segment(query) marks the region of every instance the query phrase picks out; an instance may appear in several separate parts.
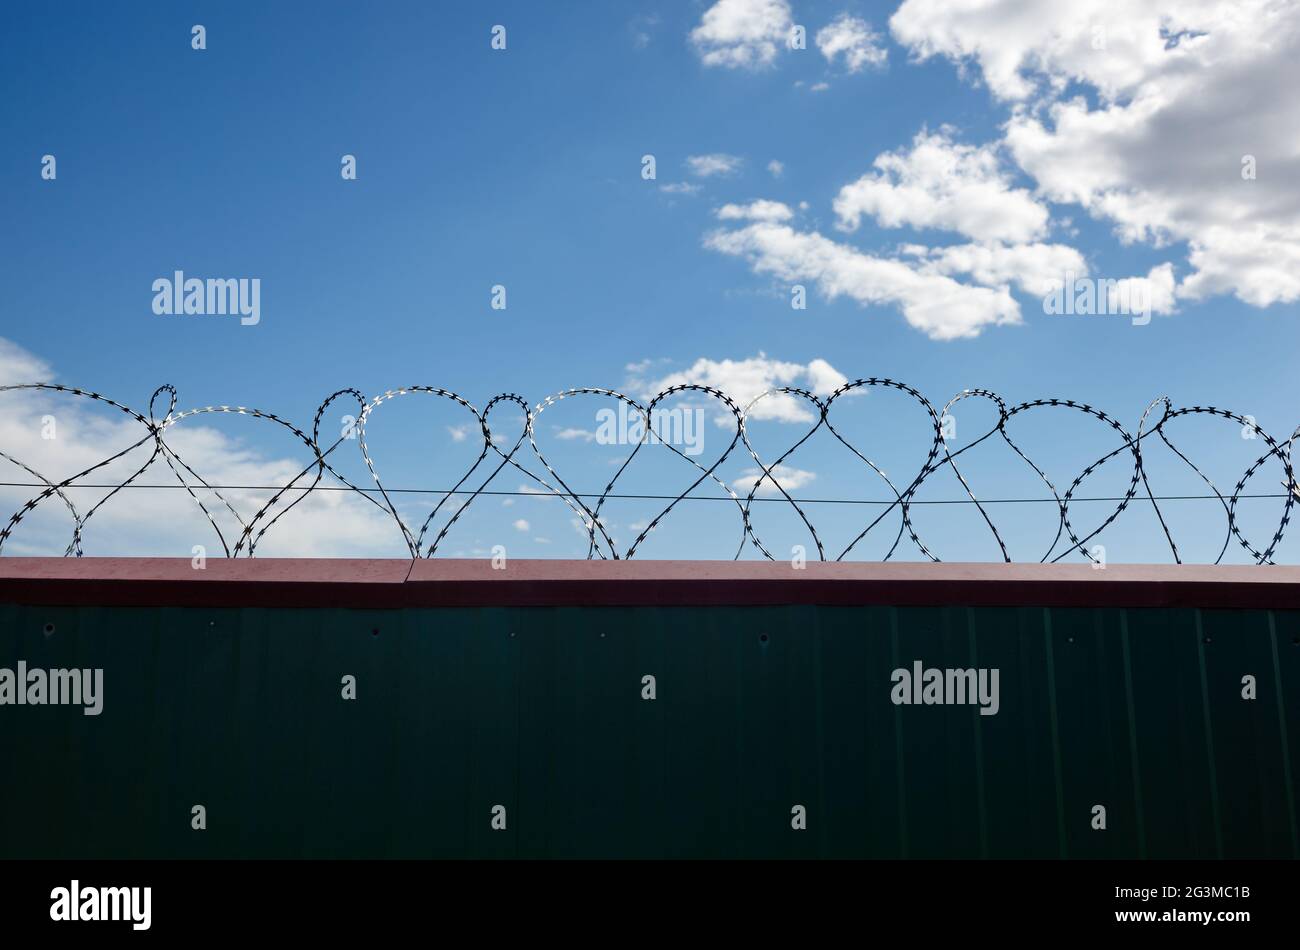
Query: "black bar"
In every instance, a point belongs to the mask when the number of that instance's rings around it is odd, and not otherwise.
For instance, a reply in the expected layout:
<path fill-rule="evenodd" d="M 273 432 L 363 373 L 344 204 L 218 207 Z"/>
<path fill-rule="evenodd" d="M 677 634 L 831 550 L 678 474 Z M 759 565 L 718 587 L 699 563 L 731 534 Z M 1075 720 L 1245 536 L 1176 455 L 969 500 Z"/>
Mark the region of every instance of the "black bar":
<path fill-rule="evenodd" d="M 972 947 L 1005 936 L 1076 940 L 1081 934 L 1165 942 L 1204 934 L 1220 942 L 1275 934 L 1295 936 L 1295 864 L 1288 862 L 622 862 L 169 862 L 0 862 L 0 920 L 6 936 L 137 937 L 147 933 L 169 940 L 199 935 L 205 939 L 281 933 L 337 941 L 345 936 L 418 935 L 423 943 L 489 944 L 513 933 L 538 943 L 590 933 L 617 942 L 638 938 L 674 944 L 711 934 L 786 936 L 812 946 L 839 933 L 854 940 L 902 940 L 897 945 L 926 946 L 941 935 L 968 939 Z M 77 879 L 80 888 L 151 887 L 149 929 L 135 932 L 130 921 L 53 921 L 51 892 Z M 1199 921 L 1159 918 L 1176 913 L 1249 914 L 1248 919 Z M 1119 920 L 1123 913 L 1152 913 L 1156 920 Z M 1178 898 L 1160 894 L 1165 887 L 1178 888 Z M 1198 897 L 1191 888 L 1213 889 Z"/>

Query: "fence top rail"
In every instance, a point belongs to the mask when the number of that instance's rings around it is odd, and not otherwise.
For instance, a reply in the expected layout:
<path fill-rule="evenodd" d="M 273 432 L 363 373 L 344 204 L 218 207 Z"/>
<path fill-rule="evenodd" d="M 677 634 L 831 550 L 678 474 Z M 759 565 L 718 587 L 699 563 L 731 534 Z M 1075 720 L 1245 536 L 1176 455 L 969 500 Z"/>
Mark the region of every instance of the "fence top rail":
<path fill-rule="evenodd" d="M 50 558 L 0 557 L 0 605 L 301 608 L 719 606 L 824 605 L 1090 607 L 1167 607 L 1300 609 L 1300 566 L 1136 565 L 941 563 L 807 563 L 798 568 L 788 562 L 531 560 L 511 559 L 499 568 L 488 559 L 211 559 L 200 569 L 188 558 Z"/>

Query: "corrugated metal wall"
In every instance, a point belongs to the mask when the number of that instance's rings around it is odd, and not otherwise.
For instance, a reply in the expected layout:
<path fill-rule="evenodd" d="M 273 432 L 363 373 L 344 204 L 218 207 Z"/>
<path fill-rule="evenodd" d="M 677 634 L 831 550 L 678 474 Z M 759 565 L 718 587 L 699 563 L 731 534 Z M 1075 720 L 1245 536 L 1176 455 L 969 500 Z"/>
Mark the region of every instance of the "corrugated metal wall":
<path fill-rule="evenodd" d="M 0 667 L 104 668 L 104 712 L 95 718 L 68 707 L 0 706 L 0 857 L 1297 857 L 1295 779 L 1300 731 L 1300 612 L 1264 610 L 818 607 L 692 608 L 499 608 L 398 610 L 50 608 L 0 606 Z M 998 667 L 1001 711 L 981 717 L 974 706 L 894 706 L 890 672 L 916 661 L 939 667 Z M 190 829 L 194 804 L 207 808 L 207 830 Z M 341 699 L 343 675 L 357 677 L 357 700 Z M 794 805 L 807 809 L 807 830 L 790 827 Z M 1242 699 L 1245 675 L 1257 678 L 1258 699 Z M 506 830 L 491 828 L 494 805 L 505 805 Z M 1106 807 L 1106 830 L 1092 829 L 1094 805 Z M 646 674 L 656 677 L 657 699 L 641 698 Z"/>

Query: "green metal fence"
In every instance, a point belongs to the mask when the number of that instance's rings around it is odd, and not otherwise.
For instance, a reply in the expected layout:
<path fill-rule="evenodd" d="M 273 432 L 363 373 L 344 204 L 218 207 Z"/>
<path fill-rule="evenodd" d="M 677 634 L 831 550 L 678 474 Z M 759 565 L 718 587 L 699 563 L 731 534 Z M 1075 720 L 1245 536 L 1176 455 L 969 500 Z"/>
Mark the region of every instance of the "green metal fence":
<path fill-rule="evenodd" d="M 468 607 L 377 609 L 38 606 L 0 605 L 0 667 L 103 668 L 103 710 L 93 717 L 72 706 L 0 706 L 0 857 L 652 857 L 1278 857 L 1298 857 L 1295 778 L 1300 730 L 1300 611 L 1263 609 L 813 606 L 715 607 Z M 975 705 L 894 705 L 890 674 L 919 660 L 927 667 L 999 669 L 998 714 L 982 716 Z M 194 806 L 203 806 L 207 827 L 195 830 Z M 355 677 L 356 699 L 344 699 L 346 676 Z"/>

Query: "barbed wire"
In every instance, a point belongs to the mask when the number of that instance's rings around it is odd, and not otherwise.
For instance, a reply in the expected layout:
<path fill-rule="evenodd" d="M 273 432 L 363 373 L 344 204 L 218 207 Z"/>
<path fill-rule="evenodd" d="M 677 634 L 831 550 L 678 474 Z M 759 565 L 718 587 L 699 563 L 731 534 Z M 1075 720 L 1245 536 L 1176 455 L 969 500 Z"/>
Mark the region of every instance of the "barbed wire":
<path fill-rule="evenodd" d="M 985 506 L 1020 502 L 1055 503 L 1058 515 L 1055 537 L 1040 561 L 1057 562 L 1073 555 L 1098 563 L 1087 544 L 1115 522 L 1140 495 L 1152 506 L 1175 563 L 1183 558 L 1159 503 L 1187 499 L 1217 500 L 1225 514 L 1225 536 L 1214 563 L 1221 562 L 1234 538 L 1256 563 L 1271 564 L 1299 494 L 1290 457 L 1300 428 L 1284 440 L 1274 439 L 1249 417 L 1214 407 L 1175 407 L 1166 396 L 1154 400 L 1144 411 L 1134 434 L 1100 409 L 1074 400 L 1038 399 L 1011 406 L 992 390 L 962 390 L 938 410 L 915 388 L 891 379 L 873 377 L 847 382 L 825 397 L 794 387 L 771 388 L 742 407 L 721 390 L 698 384 L 673 385 L 643 404 L 633 397 L 610 389 L 578 388 L 552 394 L 533 407 L 515 393 L 494 396 L 481 411 L 460 395 L 438 387 L 416 386 L 390 390 L 369 399 L 356 389 L 342 389 L 325 398 L 315 413 L 310 434 L 276 414 L 244 406 L 213 406 L 177 411 L 177 389 L 161 385 L 150 398 L 147 415 L 96 392 L 50 383 L 0 385 L 0 393 L 25 391 L 67 394 L 116 410 L 143 428 L 135 443 L 57 482 L 1 448 L 0 457 L 25 471 L 35 482 L 0 482 L 1 486 L 41 488 L 14 512 L 0 532 L 0 551 L 24 518 L 50 499 L 57 499 L 73 518 L 73 532 L 64 556 L 82 557 L 85 524 L 124 489 L 176 488 L 187 492 L 216 533 L 226 557 L 253 556 L 266 533 L 313 492 L 353 492 L 391 518 L 412 558 L 431 557 L 473 502 L 482 495 L 521 495 L 559 498 L 578 518 L 588 542 L 587 558 L 629 559 L 681 501 L 709 499 L 735 505 L 741 533 L 735 559 L 750 545 L 765 558 L 776 559 L 759 538 L 750 515 L 755 502 L 788 504 L 814 543 L 819 560 L 843 560 L 893 513 L 899 521 L 883 560 L 893 559 L 905 534 L 927 560 L 941 560 L 922 540 L 910 516 L 914 505 L 967 504 L 975 506 L 1005 561 L 1012 561 L 1004 537 Z M 365 426 L 380 406 L 414 395 L 444 400 L 472 414 L 483 442 L 475 461 L 450 489 L 385 488 L 369 451 Z M 264 420 L 287 430 L 312 458 L 296 475 L 281 485 L 224 485 L 207 482 L 167 440 L 168 432 L 184 421 L 214 414 L 237 414 Z M 575 491 L 548 460 L 536 440 L 538 418 L 558 402 L 585 397 L 612 398 L 637 414 L 641 434 L 601 492 Z M 925 459 L 912 479 L 898 484 L 836 428 L 831 413 L 840 398 L 871 387 L 891 388 L 915 402 L 927 415 L 933 433 Z M 1046 472 L 1013 441 L 1007 426 L 1022 415 L 1039 410 L 1068 410 L 1100 422 L 1119 439 L 1116 447 L 1085 467 L 1061 494 Z M 795 498 L 781 483 L 783 464 L 823 427 L 885 484 L 892 500 Z M 1227 496 L 1170 438 L 1165 428 L 1177 419 L 1197 414 L 1229 420 L 1265 443 L 1268 449 L 1248 466 Z M 723 452 L 706 468 L 654 428 L 661 402 L 685 393 L 710 397 L 735 421 L 735 431 Z M 978 499 L 958 465 L 958 457 L 995 436 L 1001 440 L 1045 486 L 1051 498 Z M 813 425 L 770 464 L 762 460 L 750 441 L 748 423 L 757 406 L 774 396 L 804 401 L 813 412 Z M 624 494 L 614 488 L 645 445 L 661 445 L 695 468 L 695 480 L 678 494 Z M 866 504 L 884 507 L 841 551 L 829 552 L 803 505 Z M 1155 436 L 1210 489 L 1206 495 L 1156 495 L 1143 462 L 1143 444 Z M 600 514 L 608 500 L 630 498 L 667 502 L 621 553 Z M 943 427 L 953 406 L 966 399 L 986 399 L 997 409 L 997 423 L 977 438 L 954 449 Z M 1278 522 L 1266 544 L 1257 546 L 1242 533 L 1237 504 L 1247 498 L 1283 498 Z M 1079 487 L 1106 464 L 1127 456 L 1133 465 L 1122 496 L 1078 496 Z M 374 488 L 354 484 L 331 463 L 330 456 L 348 441 L 356 441 Z M 716 473 L 740 445 L 758 467 L 743 497 Z M 401 493 L 434 494 L 439 500 L 416 531 L 402 518 L 391 495 Z M 357 414 L 332 443 L 322 449 L 321 421 L 339 399 L 355 402 Z M 949 468 L 966 496 L 958 499 L 919 499 L 915 496 L 927 479 Z M 148 460 L 118 482 L 87 479 L 145 445 L 150 446 Z M 1117 506 L 1091 530 L 1076 529 L 1071 504 L 1110 502 Z M 265 489 L 273 495 L 247 521 L 222 492 Z M 516 437 L 492 431 L 492 409 L 507 405 L 521 409 L 524 421 Z M 1246 493 L 1246 486 L 1271 459 L 1280 467 L 1282 492 Z M 518 471 L 539 488 L 513 492 L 488 488 L 506 468 Z M 234 518 L 240 529 L 233 546 L 199 492 L 207 493 Z M 147 484 L 137 480 L 160 460 L 178 481 L 176 485 Z M 90 488 L 109 490 L 82 513 L 67 491 Z M 517 457 L 526 443 L 543 474 L 533 471 Z M 431 526 L 445 507 L 448 519 L 430 540 Z M 691 494 L 706 482 L 720 490 L 720 495 Z M 776 497 L 757 497 L 767 483 Z M 474 481 L 482 465 L 487 474 Z"/>

